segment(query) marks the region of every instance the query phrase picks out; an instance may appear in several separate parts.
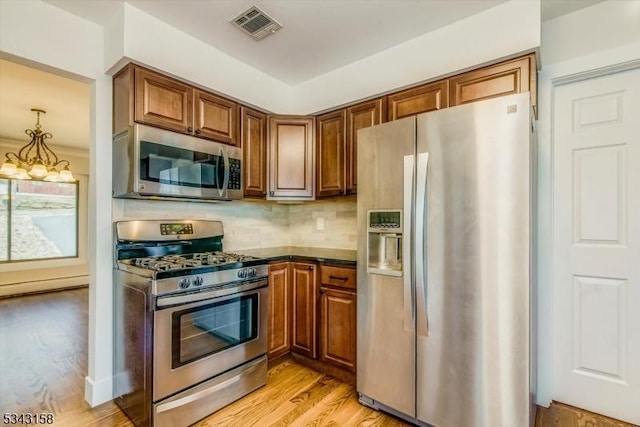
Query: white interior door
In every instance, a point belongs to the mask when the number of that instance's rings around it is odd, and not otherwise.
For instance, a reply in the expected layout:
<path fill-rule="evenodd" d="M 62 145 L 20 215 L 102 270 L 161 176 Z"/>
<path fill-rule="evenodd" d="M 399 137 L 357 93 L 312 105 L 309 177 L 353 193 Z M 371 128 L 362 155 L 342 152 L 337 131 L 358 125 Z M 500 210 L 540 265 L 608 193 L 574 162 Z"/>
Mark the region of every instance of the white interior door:
<path fill-rule="evenodd" d="M 553 136 L 554 152 L 554 214 L 553 218 L 554 260 L 554 286 L 553 399 L 640 425 L 640 68 L 560 86 L 555 88 Z"/>

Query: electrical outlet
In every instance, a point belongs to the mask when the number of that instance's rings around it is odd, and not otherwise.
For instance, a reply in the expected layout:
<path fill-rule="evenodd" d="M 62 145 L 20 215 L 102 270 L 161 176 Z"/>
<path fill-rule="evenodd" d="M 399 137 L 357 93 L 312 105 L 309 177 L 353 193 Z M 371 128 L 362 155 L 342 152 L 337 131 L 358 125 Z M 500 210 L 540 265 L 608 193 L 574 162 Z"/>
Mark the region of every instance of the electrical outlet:
<path fill-rule="evenodd" d="M 320 217 L 319 216 L 316 220 L 316 230 L 324 230 L 325 226 L 324 222 L 324 218 Z"/>

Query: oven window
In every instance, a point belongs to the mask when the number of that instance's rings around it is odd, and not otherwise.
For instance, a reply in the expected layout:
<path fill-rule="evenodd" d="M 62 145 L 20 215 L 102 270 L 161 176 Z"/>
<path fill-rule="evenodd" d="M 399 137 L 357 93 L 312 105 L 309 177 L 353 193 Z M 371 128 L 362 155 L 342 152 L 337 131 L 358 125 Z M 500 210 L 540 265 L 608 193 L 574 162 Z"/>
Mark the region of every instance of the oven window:
<path fill-rule="evenodd" d="M 214 303 L 172 313 L 172 368 L 177 368 L 193 361 L 238 345 L 257 338 L 258 330 L 258 293 L 229 299 Z"/>
<path fill-rule="evenodd" d="M 218 155 L 211 154 L 144 141 L 140 141 L 140 179 L 164 184 L 202 188 L 222 189 L 224 185 L 225 165 L 222 152 Z"/>

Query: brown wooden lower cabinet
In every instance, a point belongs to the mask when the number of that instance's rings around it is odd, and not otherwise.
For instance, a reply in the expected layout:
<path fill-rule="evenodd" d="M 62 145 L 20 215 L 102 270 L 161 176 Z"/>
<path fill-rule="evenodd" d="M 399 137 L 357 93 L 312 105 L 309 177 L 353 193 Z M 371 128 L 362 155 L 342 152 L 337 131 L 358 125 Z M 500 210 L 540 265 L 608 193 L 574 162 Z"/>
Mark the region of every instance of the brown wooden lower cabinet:
<path fill-rule="evenodd" d="M 312 263 L 303 263 L 293 262 L 291 265 L 292 297 L 293 301 L 292 306 L 292 341 L 291 350 L 311 358 L 317 358 L 316 336 L 317 326 L 317 302 L 316 297 L 318 289 L 317 290 L 316 264 Z"/>
<path fill-rule="evenodd" d="M 269 265 L 269 295 L 268 348 L 267 353 L 269 360 L 273 360 L 290 352 L 303 361 L 313 362 L 312 367 L 343 379 L 350 383 L 355 383 L 356 359 L 356 269 L 348 266 L 318 264 L 314 262 L 278 262 Z"/>
<path fill-rule="evenodd" d="M 320 287 L 320 294 L 320 361 L 333 364 L 339 367 L 355 372 L 356 362 L 356 292 Z"/>
<path fill-rule="evenodd" d="M 268 316 L 267 355 L 270 360 L 285 354 L 290 351 L 291 338 L 290 334 L 291 328 L 291 287 L 290 262 L 281 262 L 269 265 L 269 283 Z"/>

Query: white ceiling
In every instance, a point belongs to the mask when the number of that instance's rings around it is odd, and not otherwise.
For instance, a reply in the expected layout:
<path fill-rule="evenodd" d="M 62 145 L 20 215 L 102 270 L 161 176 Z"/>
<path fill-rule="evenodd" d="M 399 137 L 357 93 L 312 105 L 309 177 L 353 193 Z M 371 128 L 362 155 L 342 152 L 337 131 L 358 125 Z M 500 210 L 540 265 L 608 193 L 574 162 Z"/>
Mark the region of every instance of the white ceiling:
<path fill-rule="evenodd" d="M 38 108 L 47 112 L 39 118 L 43 131 L 49 132 L 54 136 L 46 142 L 53 146 L 61 146 L 73 148 L 88 149 L 89 145 L 90 97 L 90 85 L 88 84 L 5 60 L 0 59 L 0 138 L 17 142 L 23 145 L 31 140 L 25 133 L 25 129 L 33 129 L 37 118 L 30 108 Z"/>
<path fill-rule="evenodd" d="M 418 36 L 500 4 L 506 0 L 147 0 L 126 0 L 133 6 L 290 85 L 296 84 L 358 60 Z M 53 133 L 52 145 L 88 148 L 89 128 L 89 85 L 0 59 L 0 138 L 27 141 L 24 129 L 33 127 L 35 116 L 29 109 L 36 107 L 48 110 L 41 120 L 44 130 Z M 258 6 L 282 24 L 284 28 L 259 42 L 253 40 L 227 21 L 254 4 Z M 123 0 L 44 0 L 66 11 L 102 25 L 121 8 Z M 602 0 L 541 0 L 543 21 L 593 4 Z"/>
<path fill-rule="evenodd" d="M 289 85 L 294 85 L 361 59 L 410 39 L 439 28 L 497 5 L 506 0 L 431 0 L 427 1 L 405 0 L 323 0 L 224 0 L 208 1 L 196 0 L 168 1 L 146 0 L 126 0 L 129 4 L 256 68 Z M 280 31 L 260 41 L 255 41 L 228 21 L 255 4 L 283 26 Z M 101 21 L 105 15 L 93 17 Z M 48 0 L 56 5 L 60 0 Z M 63 0 L 67 5 L 70 0 Z"/>

